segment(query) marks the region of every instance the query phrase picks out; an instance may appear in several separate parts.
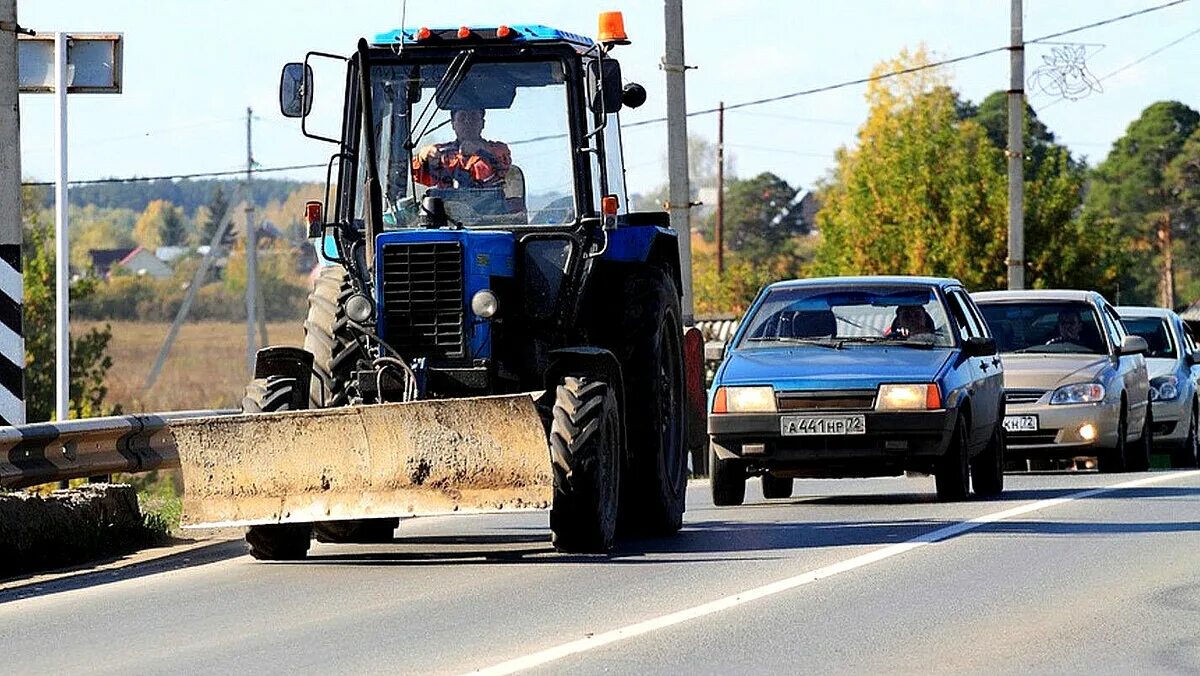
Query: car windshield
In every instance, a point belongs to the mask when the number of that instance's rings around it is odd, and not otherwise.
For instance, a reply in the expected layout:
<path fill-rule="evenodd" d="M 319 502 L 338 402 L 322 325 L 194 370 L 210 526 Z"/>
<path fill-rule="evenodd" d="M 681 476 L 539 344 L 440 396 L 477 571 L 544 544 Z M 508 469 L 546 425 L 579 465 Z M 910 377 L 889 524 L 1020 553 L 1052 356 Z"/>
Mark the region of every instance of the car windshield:
<path fill-rule="evenodd" d="M 371 75 L 379 174 L 382 186 L 385 228 L 406 227 L 417 223 L 421 199 L 428 195 L 443 198 L 450 221 L 467 226 L 561 225 L 575 220 L 576 208 L 564 67 L 560 61 L 487 62 L 464 52 L 450 62 L 372 66 Z M 356 202 L 356 217 L 363 218 L 363 196 L 360 188 Z M 365 163 L 359 163 L 358 186 L 365 182 Z"/>
<path fill-rule="evenodd" d="M 998 350 L 1003 353 L 1066 353 L 1107 354 L 1107 346 L 1100 330 L 1096 312 L 1089 303 L 1076 301 L 1027 301 L 1023 302 L 982 302 L 978 305 L 996 340 Z"/>
<path fill-rule="evenodd" d="M 1169 326 L 1165 318 L 1150 316 L 1152 317 L 1123 317 L 1122 322 L 1128 333 L 1141 337 L 1147 341 L 1148 349 L 1145 356 L 1156 358 L 1174 358 L 1178 355 L 1170 335 Z"/>
<path fill-rule="evenodd" d="M 808 343 L 840 348 L 857 344 L 887 343 L 916 347 L 953 347 L 954 341 L 943 306 L 934 289 L 924 286 L 860 286 L 856 288 L 837 286 L 803 286 L 773 288 L 747 321 L 747 326 L 738 348 L 752 348 L 781 343 Z"/>

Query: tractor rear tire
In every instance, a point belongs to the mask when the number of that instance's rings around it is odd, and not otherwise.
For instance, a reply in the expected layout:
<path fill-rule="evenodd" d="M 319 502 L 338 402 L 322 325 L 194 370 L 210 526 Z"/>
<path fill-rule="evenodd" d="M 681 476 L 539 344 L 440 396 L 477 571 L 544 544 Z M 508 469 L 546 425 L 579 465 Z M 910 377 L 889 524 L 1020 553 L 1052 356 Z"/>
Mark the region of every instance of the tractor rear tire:
<path fill-rule="evenodd" d="M 688 470 L 686 403 L 681 315 L 678 291 L 668 274 L 659 267 L 622 268 L 616 282 L 620 287 L 610 295 L 616 305 L 602 318 L 610 323 L 600 328 L 600 344 L 614 352 L 621 364 L 624 382 L 626 435 L 629 446 L 625 477 L 621 490 L 621 532 L 640 535 L 666 535 L 676 533 L 682 526 Z"/>
<path fill-rule="evenodd" d="M 312 524 L 306 523 L 291 524 L 274 524 L 249 527 L 245 536 L 249 553 L 253 558 L 261 560 L 300 560 L 305 558 L 310 545 L 312 534 Z M 273 376 L 254 380 L 247 385 L 242 402 L 242 412 L 247 413 L 265 413 L 289 410 L 297 380 L 290 377 Z"/>
<path fill-rule="evenodd" d="M 768 473 L 761 475 L 761 487 L 763 495 L 765 499 L 775 499 L 790 498 L 793 493 L 793 488 L 794 480 L 790 477 L 776 477 Z"/>
<path fill-rule="evenodd" d="M 616 395 L 606 381 L 566 376 L 556 389 L 549 440 L 553 471 L 554 489 L 550 520 L 553 544 L 558 551 L 573 553 L 604 553 L 611 549 L 616 528 L 619 492 L 621 426 Z"/>
<path fill-rule="evenodd" d="M 349 329 L 345 312 L 345 302 L 354 291 L 344 267 L 333 265 L 321 268 L 309 298 L 308 315 L 304 325 L 305 333 L 304 348 L 314 356 L 309 398 L 309 408 L 332 408 L 348 404 L 347 384 L 362 352 L 354 335 Z M 393 541 L 399 518 L 363 519 L 316 523 L 313 528 L 318 541 L 336 543 L 383 543 Z"/>

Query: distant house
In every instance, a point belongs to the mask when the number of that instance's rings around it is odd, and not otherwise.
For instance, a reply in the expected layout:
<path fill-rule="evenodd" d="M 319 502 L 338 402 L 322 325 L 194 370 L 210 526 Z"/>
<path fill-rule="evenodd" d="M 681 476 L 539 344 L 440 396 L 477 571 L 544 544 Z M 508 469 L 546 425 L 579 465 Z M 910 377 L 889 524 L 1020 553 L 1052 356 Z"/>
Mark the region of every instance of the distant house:
<path fill-rule="evenodd" d="M 189 251 L 189 247 L 179 246 L 161 246 L 156 249 L 154 253 L 157 258 L 166 263 L 172 263 L 177 259 L 184 255 Z"/>
<path fill-rule="evenodd" d="M 138 276 L 148 276 L 159 279 L 170 277 L 172 273 L 171 268 L 150 251 L 140 246 L 130 252 L 126 257 L 114 264 L 123 268 Z"/>
<path fill-rule="evenodd" d="M 106 278 L 112 266 L 130 255 L 135 249 L 133 246 L 128 248 L 102 249 L 95 249 L 89 250 L 89 254 L 91 261 L 91 272 L 95 277 Z"/>

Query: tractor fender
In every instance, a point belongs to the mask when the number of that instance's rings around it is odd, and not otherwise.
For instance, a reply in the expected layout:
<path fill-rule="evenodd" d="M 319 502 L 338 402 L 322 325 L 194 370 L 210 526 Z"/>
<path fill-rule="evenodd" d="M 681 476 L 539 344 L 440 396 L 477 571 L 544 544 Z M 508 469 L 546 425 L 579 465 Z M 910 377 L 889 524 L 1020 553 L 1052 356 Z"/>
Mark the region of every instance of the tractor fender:
<path fill-rule="evenodd" d="M 273 376 L 282 376 L 296 379 L 296 386 L 293 390 L 293 401 L 290 410 L 308 409 L 308 397 L 313 367 L 314 356 L 306 350 L 292 346 L 270 346 L 257 350 L 255 358 L 254 378 L 265 378 Z"/>
<path fill-rule="evenodd" d="M 676 232 L 650 218 L 654 214 L 628 214 L 616 230 L 608 233 L 608 246 L 602 258 L 602 261 L 620 263 L 644 263 L 664 268 L 675 284 L 678 291 L 682 293 L 682 284 L 679 259 L 679 240 Z M 646 216 L 635 220 L 634 216 Z"/>
<path fill-rule="evenodd" d="M 622 457 L 628 447 L 625 441 L 626 430 L 625 419 L 625 393 L 621 366 L 616 356 L 609 350 L 590 346 L 577 346 L 556 349 L 549 352 L 550 363 L 545 373 L 545 388 L 552 394 L 563 377 L 575 375 L 592 376 L 603 379 L 616 393 L 621 432 L 619 442 Z"/>

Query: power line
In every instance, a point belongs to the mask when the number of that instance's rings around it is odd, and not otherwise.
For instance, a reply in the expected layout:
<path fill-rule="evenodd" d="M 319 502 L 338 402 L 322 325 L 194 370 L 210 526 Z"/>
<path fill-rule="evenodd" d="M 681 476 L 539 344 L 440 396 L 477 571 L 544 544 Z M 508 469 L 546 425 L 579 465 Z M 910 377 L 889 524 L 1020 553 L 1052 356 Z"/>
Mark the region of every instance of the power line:
<path fill-rule="evenodd" d="M 236 170 L 205 172 L 145 177 L 111 178 L 70 181 L 68 185 L 82 185 L 149 182 L 163 180 L 171 180 L 197 178 L 204 178 L 246 174 L 245 168 Z M 268 173 L 302 169 L 321 168 L 326 167 L 326 163 L 260 168 L 251 169 L 251 173 Z M 23 182 L 22 186 L 51 186 L 54 182 Z"/>
<path fill-rule="evenodd" d="M 961 62 L 1009 50 L 1010 46 L 1006 45 L 973 53 L 876 75 L 739 103 L 725 106 L 726 111 L 761 105 L 868 83 Z M 1025 44 L 1041 42 L 1125 20 L 1185 3 L 1192 0 L 1173 0 L 1169 2 L 1122 15 L 1034 38 L 1025 42 Z M 661 117 L 623 125 L 625 129 L 664 122 L 667 118 Z M 692 117 L 716 113 L 717 107 L 687 113 L 687 117 Z"/>

